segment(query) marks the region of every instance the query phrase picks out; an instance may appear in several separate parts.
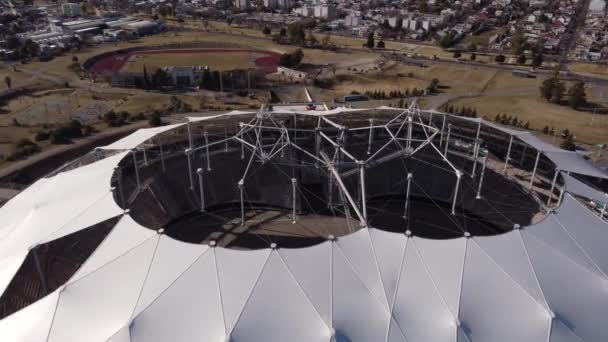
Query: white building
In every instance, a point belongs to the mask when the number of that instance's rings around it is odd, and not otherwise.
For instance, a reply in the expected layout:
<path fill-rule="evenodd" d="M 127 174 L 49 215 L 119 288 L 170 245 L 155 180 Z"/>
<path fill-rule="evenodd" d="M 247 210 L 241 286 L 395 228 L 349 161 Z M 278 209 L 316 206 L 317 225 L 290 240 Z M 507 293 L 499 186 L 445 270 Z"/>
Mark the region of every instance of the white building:
<path fill-rule="evenodd" d="M 345 26 L 350 27 L 356 27 L 360 25 L 361 19 L 359 16 L 352 14 L 349 15 L 345 17 Z"/>
<path fill-rule="evenodd" d="M 249 7 L 249 0 L 235 0 L 234 2 L 234 6 L 239 9 L 245 9 Z"/>
<path fill-rule="evenodd" d="M 335 6 L 331 5 L 318 5 L 314 7 L 314 17 L 321 18 L 333 19 L 336 15 L 336 10 Z"/>
<path fill-rule="evenodd" d="M 63 3 L 62 6 L 62 11 L 64 16 L 69 17 L 77 17 L 81 15 L 81 9 L 80 4 L 76 3 Z"/>

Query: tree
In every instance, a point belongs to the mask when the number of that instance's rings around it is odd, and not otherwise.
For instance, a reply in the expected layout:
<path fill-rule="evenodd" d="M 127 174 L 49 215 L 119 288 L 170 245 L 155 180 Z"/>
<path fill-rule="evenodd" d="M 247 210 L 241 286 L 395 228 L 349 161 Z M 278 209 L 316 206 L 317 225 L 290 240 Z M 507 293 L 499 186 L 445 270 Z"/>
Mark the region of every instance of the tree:
<path fill-rule="evenodd" d="M 368 48 L 373 49 L 375 45 L 375 43 L 374 32 L 370 32 L 368 35 L 366 44 L 364 45 Z"/>
<path fill-rule="evenodd" d="M 6 77 L 5 75 L 4 81 L 8 89 L 9 87 L 9 90 L 12 86 L 12 81 L 11 77 L 7 75 Z"/>
<path fill-rule="evenodd" d="M 148 119 L 148 122 L 151 127 L 156 127 L 164 125 L 161 117 L 161 113 L 158 111 L 153 111 L 155 112 L 151 113 Z"/>
<path fill-rule="evenodd" d="M 379 40 L 376 46 L 379 49 L 383 49 L 385 48 L 385 44 L 383 40 Z"/>
<path fill-rule="evenodd" d="M 533 56 L 532 62 L 532 66 L 536 68 L 541 66 L 543 62 L 543 57 L 542 53 L 535 53 Z"/>
<path fill-rule="evenodd" d="M 150 83 L 150 79 L 148 74 L 147 71 L 146 65 L 144 65 L 143 68 L 143 77 L 144 85 L 145 89 L 150 89 L 151 84 Z"/>
<path fill-rule="evenodd" d="M 287 35 L 287 30 L 285 28 L 281 28 L 279 32 L 279 36 L 284 37 Z"/>
<path fill-rule="evenodd" d="M 513 54 L 517 55 L 521 55 L 525 49 L 526 39 L 522 31 L 517 31 L 513 36 L 511 42 L 511 46 Z"/>
<path fill-rule="evenodd" d="M 560 103 L 565 92 L 565 87 L 564 83 L 560 81 L 556 77 L 556 80 L 553 85 L 551 93 L 551 102 L 556 103 Z"/>
<path fill-rule="evenodd" d="M 271 34 L 271 30 L 268 26 L 264 26 L 263 30 L 262 31 L 263 34 L 265 35 L 269 35 Z"/>
<path fill-rule="evenodd" d="M 477 60 L 476 59 L 476 54 L 474 53 L 473 52 L 470 56 L 470 60 L 473 61 Z"/>
<path fill-rule="evenodd" d="M 517 59 L 517 63 L 521 65 L 524 65 L 526 62 L 526 56 L 524 54 L 520 54 Z"/>
<path fill-rule="evenodd" d="M 506 59 L 506 57 L 504 55 L 500 54 L 495 57 L 495 62 L 500 63 L 504 63 Z"/>
<path fill-rule="evenodd" d="M 296 66 L 300 64 L 304 56 L 302 49 L 298 49 L 291 53 L 286 53 L 281 55 L 279 61 L 279 65 L 286 67 L 292 67 Z"/>
<path fill-rule="evenodd" d="M 438 87 L 440 83 L 440 81 L 436 78 L 432 79 L 432 80 L 427 88 L 430 94 L 431 93 L 435 93 L 438 91 Z"/>
<path fill-rule="evenodd" d="M 300 45 L 304 43 L 306 38 L 305 30 L 301 22 L 295 22 L 290 24 L 289 24 L 287 28 L 287 33 L 289 41 L 292 44 L 296 44 Z"/>
<path fill-rule="evenodd" d="M 313 33 L 309 33 L 306 39 L 308 43 L 309 46 L 313 46 L 317 45 L 318 41 L 316 37 Z"/>
<path fill-rule="evenodd" d="M 576 147 L 576 145 L 572 134 L 568 134 L 565 138 L 560 145 L 561 148 L 570 151 L 575 151 Z"/>
<path fill-rule="evenodd" d="M 477 45 L 475 43 L 471 42 L 468 47 L 468 51 L 472 52 L 476 52 L 477 50 Z"/>
<path fill-rule="evenodd" d="M 578 108 L 586 103 L 585 85 L 583 81 L 578 81 L 572 85 L 568 91 L 568 105 L 574 109 L 578 109 Z"/>
<path fill-rule="evenodd" d="M 155 86 L 157 88 L 162 88 L 168 86 L 170 86 L 172 82 L 171 76 L 165 71 L 161 68 L 160 68 L 156 70 L 156 71 L 152 76 L 152 82 Z"/>
<path fill-rule="evenodd" d="M 460 58 L 461 56 L 461 52 L 457 50 L 458 51 L 454 51 L 453 56 L 453 58 Z"/>

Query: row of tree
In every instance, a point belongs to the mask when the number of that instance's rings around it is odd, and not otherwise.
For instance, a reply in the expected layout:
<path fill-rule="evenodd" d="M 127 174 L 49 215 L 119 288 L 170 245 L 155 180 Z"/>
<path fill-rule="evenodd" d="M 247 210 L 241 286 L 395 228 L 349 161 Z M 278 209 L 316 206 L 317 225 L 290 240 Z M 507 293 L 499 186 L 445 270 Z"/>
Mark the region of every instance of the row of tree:
<path fill-rule="evenodd" d="M 457 107 L 452 105 L 449 105 L 445 107 L 445 111 L 448 113 L 457 115 L 459 116 L 477 118 L 478 114 L 476 109 L 472 107 L 464 106 L 460 108 Z"/>
<path fill-rule="evenodd" d="M 494 117 L 494 121 L 501 124 L 516 127 L 527 129 L 531 128 L 530 127 L 530 122 L 528 121 L 519 120 L 517 116 L 513 116 L 509 115 L 502 113 L 504 114 L 498 114 Z"/>
<path fill-rule="evenodd" d="M 406 88 L 405 91 L 397 90 L 392 90 L 388 92 L 384 90 L 366 90 L 364 93 L 365 96 L 372 99 L 387 99 L 408 97 L 412 96 L 415 97 L 424 95 L 424 90 L 414 88 L 411 90 L 408 88 Z M 351 92 L 352 95 L 358 95 L 359 93 L 355 91 Z"/>

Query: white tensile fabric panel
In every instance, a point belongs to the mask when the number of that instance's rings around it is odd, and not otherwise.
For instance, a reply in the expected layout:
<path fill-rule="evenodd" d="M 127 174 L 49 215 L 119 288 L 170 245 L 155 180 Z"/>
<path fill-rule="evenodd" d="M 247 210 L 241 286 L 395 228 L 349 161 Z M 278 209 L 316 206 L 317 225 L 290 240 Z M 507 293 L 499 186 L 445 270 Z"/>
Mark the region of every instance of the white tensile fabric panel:
<path fill-rule="evenodd" d="M 3 258 L 5 259 L 0 259 L 0 296 L 2 295 L 23 263 L 28 254 L 28 250 L 20 253 Z"/>
<path fill-rule="evenodd" d="M 130 330 L 128 326 L 127 326 L 118 331 L 118 332 L 109 339 L 108 338 L 107 342 L 131 342 L 130 334 Z"/>
<path fill-rule="evenodd" d="M 72 283 L 93 272 L 109 262 L 134 248 L 148 239 L 156 235 L 156 232 L 141 226 L 137 223 L 128 215 L 123 215 L 117 223 L 99 246 L 87 260 L 70 279 L 68 283 Z"/>
<path fill-rule="evenodd" d="M 0 321 L 0 340 L 10 342 L 46 342 L 54 315 L 61 290 L 59 289 L 21 310 L 1 320 Z"/>
<path fill-rule="evenodd" d="M 551 246 L 575 262 L 591 271 L 596 273 L 601 276 L 605 276 L 602 272 L 564 229 L 553 213 L 547 216 L 540 222 L 524 230 L 521 237 L 526 240 L 527 235 L 532 235 Z"/>
<path fill-rule="evenodd" d="M 280 249 L 279 254 L 283 259 L 288 269 L 302 288 L 316 309 L 324 320 L 327 326 L 331 326 L 331 282 L 330 278 L 331 264 L 331 242 L 325 242 L 318 245 L 306 248 Z"/>
<path fill-rule="evenodd" d="M 335 242 L 332 246 L 332 287 L 333 321 L 337 342 L 356 341 L 371 342 L 385 340 L 388 332 L 390 314 L 385 304 L 374 295 L 357 274 Z"/>
<path fill-rule="evenodd" d="M 417 250 L 416 241 L 412 241 L 405 250 L 405 259 L 394 304 L 393 313 L 395 320 L 401 328 L 408 342 L 453 342 L 456 338 L 456 318 L 451 312 L 446 302 L 442 299 Z"/>
<path fill-rule="evenodd" d="M 388 335 L 387 342 L 408 342 L 405 337 L 400 327 L 399 327 L 394 319 L 391 319 Z"/>
<path fill-rule="evenodd" d="M 270 249 L 258 250 L 242 251 L 223 248 L 217 248 L 213 251 L 216 255 L 217 270 L 219 281 L 226 327 L 226 330 L 229 334 L 233 329 L 246 303 L 252 292 L 255 285 L 258 280 L 270 253 Z"/>
<path fill-rule="evenodd" d="M 145 283 L 139 296 L 138 303 L 133 313 L 133 317 L 139 314 L 179 277 L 188 270 L 201 255 L 206 252 L 209 247 L 204 245 L 186 243 L 175 240 L 165 235 L 161 235 Z"/>
<path fill-rule="evenodd" d="M 531 132 L 527 132 L 523 134 L 518 134 L 516 137 L 523 141 L 534 148 L 539 151 L 546 152 L 561 152 L 565 151 L 561 149 L 543 141 L 535 136 Z"/>
<path fill-rule="evenodd" d="M 144 243 L 85 277 L 74 283 L 67 285 L 61 293 L 57 307 L 48 342 L 61 342 L 102 341 L 111 337 L 128 323 L 140 292 L 156 247 L 158 238 L 150 238 Z"/>
<path fill-rule="evenodd" d="M 492 261 L 474 241 L 468 241 L 467 247 L 461 297 L 459 318 L 463 329 L 471 341 L 514 342 L 531 342 L 546 341 L 550 328 L 550 317 L 548 311 L 516 283 Z"/>
<path fill-rule="evenodd" d="M 602 170 L 596 167 L 590 162 L 586 160 L 576 152 L 561 150 L 559 151 L 545 152 L 545 155 L 556 164 L 556 168 L 563 171 L 567 171 L 579 174 L 601 178 L 608 179 L 608 172 Z"/>
<path fill-rule="evenodd" d="M 60 173 L 39 185 L 32 191 L 28 191 L 24 197 L 18 195 L 11 200 L 20 203 L 13 203 L 10 207 L 0 209 L 0 221 L 3 226 L 2 231 L 2 240 L 0 240 L 0 258 L 9 255 L 20 252 L 42 241 L 51 234 L 55 234 L 56 238 L 90 226 L 120 214 L 122 210 L 113 201 L 104 201 L 104 212 L 107 216 L 90 215 L 103 198 L 110 194 L 110 182 L 114 169 L 124 155 L 121 153 L 78 168 Z M 20 215 L 4 214 L 14 206 L 19 208 Z M 69 224 L 77 219 L 81 226 L 75 228 Z M 69 228 L 65 232 L 62 228 Z"/>
<path fill-rule="evenodd" d="M 569 195 L 565 195 L 562 204 L 557 211 L 556 216 L 558 220 L 576 242 L 605 274 L 608 274 L 608 223 L 604 221 L 584 207 L 575 199 Z"/>
<path fill-rule="evenodd" d="M 515 136 L 528 133 L 527 131 L 522 130 L 518 130 L 506 127 L 492 122 L 487 120 L 481 119 L 482 125 L 484 125 L 495 129 L 501 131 L 510 135 L 514 135 Z"/>
<path fill-rule="evenodd" d="M 597 190 L 573 177 L 565 173 L 561 173 L 561 176 L 564 178 L 566 191 L 570 193 L 588 198 L 594 200 L 601 202 L 605 202 L 608 201 L 608 195 Z"/>
<path fill-rule="evenodd" d="M 408 239 L 402 234 L 392 233 L 376 229 L 370 229 L 369 232 L 376 256 L 380 273 L 390 307 L 392 304 L 400 274 L 406 246 Z"/>
<path fill-rule="evenodd" d="M 52 178 L 41 178 L 15 196 L 1 207 L 0 208 L 0 241 L 6 237 L 24 218 L 31 211 L 32 203 L 36 203 L 38 197 L 41 191 Z"/>
<path fill-rule="evenodd" d="M 233 111 L 221 114 L 209 116 L 191 116 L 187 117 L 187 120 L 191 122 L 195 122 L 206 121 L 221 118 L 226 118 L 232 116 L 250 116 L 256 114 L 256 112 L 249 111 L 245 111 L 233 110 Z"/>
<path fill-rule="evenodd" d="M 373 247 L 369 233 L 369 229 L 360 229 L 354 233 L 341 237 L 337 241 L 337 245 L 358 274 L 361 279 L 375 296 L 388 308 L 388 302 L 382 282 Z"/>
<path fill-rule="evenodd" d="M 209 248 L 201 257 L 168 288 L 134 319 L 131 328 L 131 338 L 133 342 L 159 342 L 172 341 L 179 342 L 202 341 L 223 341 L 226 335 L 222 312 L 221 302 L 222 298 L 219 291 L 214 254 Z"/>
<path fill-rule="evenodd" d="M 583 341 L 608 341 L 608 326 L 607 322 L 608 310 L 607 281 L 605 277 L 598 276 L 594 273 L 590 272 L 548 245 L 532 236 L 524 240 L 535 270 L 548 303 L 557 318 L 563 322 Z"/>
<path fill-rule="evenodd" d="M 551 336 L 549 342 L 585 342 L 577 336 L 559 319 L 554 319 L 552 323 Z"/>
<path fill-rule="evenodd" d="M 90 207 L 85 210 L 61 227 L 61 229 L 50 234 L 42 239 L 40 239 L 38 243 L 44 243 L 52 241 L 84 229 L 98 223 L 117 216 L 123 213 L 123 210 L 116 204 L 112 191 L 107 191 L 104 196 L 97 201 Z"/>
<path fill-rule="evenodd" d="M 140 129 L 129 135 L 109 145 L 104 146 L 99 148 L 106 150 L 130 150 L 135 148 L 143 143 L 159 134 L 173 129 L 186 124 L 180 123 L 178 124 L 168 125 L 159 127 L 149 128 Z"/>
<path fill-rule="evenodd" d="M 464 262 L 465 252 L 467 240 L 464 238 L 441 240 L 434 240 L 419 238 L 413 238 L 413 241 L 422 258 L 423 262 L 427 269 L 442 297 L 447 303 L 453 315 L 457 317 Z M 404 279 L 409 279 L 407 273 Z"/>
<path fill-rule="evenodd" d="M 498 265 L 506 273 L 535 299 L 540 304 L 546 307 L 547 304 L 531 264 L 529 257 L 522 240 L 519 230 L 514 230 L 501 235 L 482 237 L 476 237 L 475 241 Z M 529 229 L 535 229 L 534 227 Z"/>
<path fill-rule="evenodd" d="M 231 339 L 238 341 L 281 341 L 324 342 L 330 339 L 331 333 L 321 317 L 307 298 L 304 292 L 292 276 L 276 250 L 273 250 L 239 319 L 231 335 Z"/>

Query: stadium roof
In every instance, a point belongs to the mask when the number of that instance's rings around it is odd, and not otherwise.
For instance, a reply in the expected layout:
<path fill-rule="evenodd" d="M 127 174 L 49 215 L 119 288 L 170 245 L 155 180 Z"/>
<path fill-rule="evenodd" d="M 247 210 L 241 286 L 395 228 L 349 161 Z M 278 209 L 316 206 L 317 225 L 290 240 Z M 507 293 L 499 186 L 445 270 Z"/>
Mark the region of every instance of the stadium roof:
<path fill-rule="evenodd" d="M 56 239 L 114 217 L 121 217 L 103 242 L 67 283 L 43 299 L 0 321 L 0 335 L 6 341 L 193 341 L 401 341 L 406 342 L 463 341 L 608 341 L 608 249 L 608 224 L 567 193 L 558 207 L 539 223 L 501 235 L 465 237 L 447 240 L 433 240 L 369 228 L 310 247 L 297 249 L 271 248 L 259 250 L 236 250 L 181 242 L 141 226 L 115 204 L 110 187 L 113 170 L 128 152 L 121 152 L 101 160 L 39 180 L 0 209 L 0 294 L 4 291 L 32 246 Z M 134 148 L 156 135 L 174 127 L 140 131 L 112 145 L 121 150 Z M 563 173 L 567 192 L 595 199 L 599 192 Z M 600 175 L 576 159 L 566 159 L 571 171 L 589 175 Z"/>

